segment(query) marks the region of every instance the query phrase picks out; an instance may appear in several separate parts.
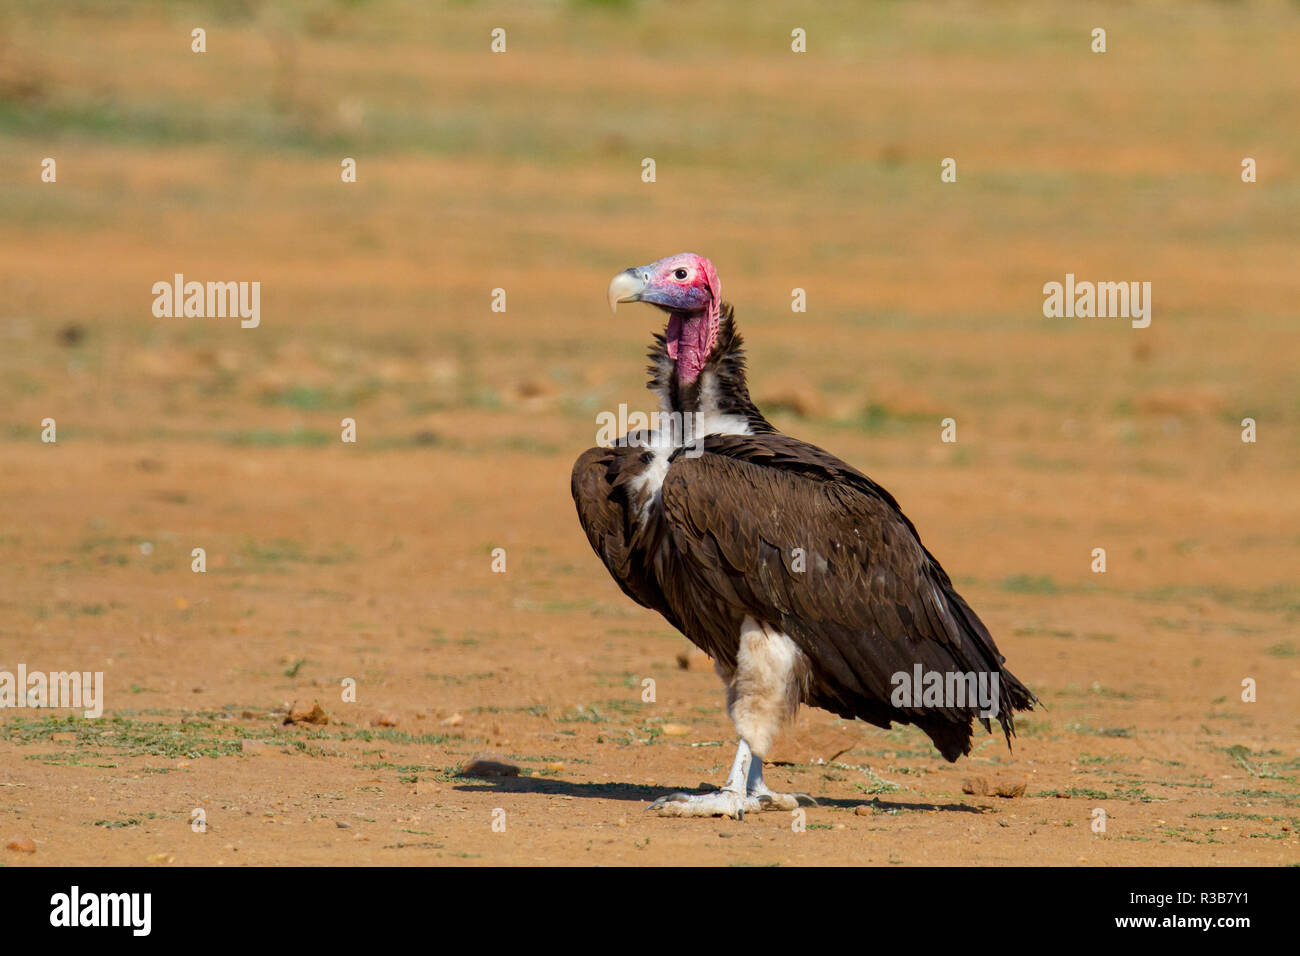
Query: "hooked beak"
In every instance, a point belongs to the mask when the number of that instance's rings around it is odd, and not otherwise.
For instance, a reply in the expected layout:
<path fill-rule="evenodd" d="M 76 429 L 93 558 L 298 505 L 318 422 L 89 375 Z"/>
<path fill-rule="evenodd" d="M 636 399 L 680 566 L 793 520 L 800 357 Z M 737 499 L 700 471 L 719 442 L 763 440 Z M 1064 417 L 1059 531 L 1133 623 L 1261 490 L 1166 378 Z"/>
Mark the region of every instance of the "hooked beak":
<path fill-rule="evenodd" d="M 646 288 L 646 281 L 642 274 L 632 267 L 615 276 L 608 287 L 608 300 L 612 311 L 616 313 L 618 304 L 622 302 L 633 302 L 640 301 L 641 297 Z"/>

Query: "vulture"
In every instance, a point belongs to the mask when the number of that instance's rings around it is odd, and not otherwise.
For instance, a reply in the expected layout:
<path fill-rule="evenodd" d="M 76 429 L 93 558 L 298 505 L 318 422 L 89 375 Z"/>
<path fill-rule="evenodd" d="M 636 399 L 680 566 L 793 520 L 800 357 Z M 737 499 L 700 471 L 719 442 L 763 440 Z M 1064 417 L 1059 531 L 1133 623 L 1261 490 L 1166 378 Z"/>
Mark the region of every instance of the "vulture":
<path fill-rule="evenodd" d="M 763 782 L 763 760 L 780 730 L 802 703 L 885 728 L 896 722 L 918 726 L 949 762 L 971 752 L 973 723 L 996 718 L 1010 747 L 1015 710 L 1030 710 L 1037 699 L 1007 668 L 991 634 L 954 586 L 890 493 L 853 467 L 820 448 L 777 431 L 749 397 L 742 339 L 712 263 L 697 254 L 683 253 L 618 273 L 608 287 L 609 304 L 648 302 L 667 313 L 666 330 L 653 338 L 649 388 L 659 399 L 655 427 L 630 432 L 609 446 L 592 447 L 578 458 L 572 473 L 572 491 L 583 531 L 617 584 L 632 600 L 658 613 L 711 658 L 726 687 L 726 706 L 739 738 L 734 764 L 722 789 L 707 793 L 671 793 L 648 807 L 665 816 L 743 816 L 744 812 L 815 804 L 809 795 L 773 793 Z"/>

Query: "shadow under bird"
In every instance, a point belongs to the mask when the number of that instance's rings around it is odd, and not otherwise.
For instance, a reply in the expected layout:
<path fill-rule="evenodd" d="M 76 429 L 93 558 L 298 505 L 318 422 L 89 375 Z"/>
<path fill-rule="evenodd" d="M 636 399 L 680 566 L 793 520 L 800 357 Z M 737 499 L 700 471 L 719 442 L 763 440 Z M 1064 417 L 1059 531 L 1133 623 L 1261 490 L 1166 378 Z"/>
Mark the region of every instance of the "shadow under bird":
<path fill-rule="evenodd" d="M 579 457 L 572 472 L 572 490 L 581 524 L 593 548 L 624 592 L 639 604 L 657 611 L 710 657 L 726 686 L 726 704 L 739 736 L 736 758 L 724 787 L 708 794 L 672 793 L 649 807 L 664 816 L 742 816 L 748 810 L 793 808 L 813 801 L 804 794 L 774 794 L 762 780 L 763 759 L 781 728 L 803 703 L 888 729 L 893 721 L 920 727 L 949 762 L 971 752 L 973 723 L 994 714 L 1010 745 L 1014 711 L 1032 709 L 1036 697 L 1008 670 L 989 631 L 959 594 L 891 495 L 861 472 L 823 450 L 777 431 L 749 398 L 741 337 L 712 263 L 686 252 L 617 274 L 609 286 L 609 303 L 649 302 L 669 314 L 667 326 L 652 346 L 649 387 L 660 403 L 657 429 L 629 433 L 611 447 L 594 447 Z M 897 700 L 898 674 L 983 675 L 996 694 L 991 708 L 970 700 Z"/>

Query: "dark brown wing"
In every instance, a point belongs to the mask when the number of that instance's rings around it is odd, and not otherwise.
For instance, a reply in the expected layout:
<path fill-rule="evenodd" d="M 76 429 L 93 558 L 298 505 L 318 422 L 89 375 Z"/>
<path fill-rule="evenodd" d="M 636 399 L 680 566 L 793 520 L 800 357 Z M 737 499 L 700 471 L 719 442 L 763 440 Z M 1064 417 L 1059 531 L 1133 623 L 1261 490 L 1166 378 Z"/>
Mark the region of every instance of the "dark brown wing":
<path fill-rule="evenodd" d="M 634 504 L 630 499 L 629 484 L 646 469 L 649 458 L 645 448 L 622 446 L 614 447 L 593 447 L 579 457 L 572 472 L 571 487 L 580 522 L 592 547 L 623 591 L 639 604 L 658 611 L 681 631 L 679 620 L 668 605 L 651 570 L 652 564 L 644 539 L 638 537 L 632 511 Z"/>
<path fill-rule="evenodd" d="M 913 671 L 918 663 L 926 672 L 998 673 L 1000 689 L 999 720 L 1008 738 L 1013 733 L 1012 710 L 1030 708 L 1034 696 L 1007 670 L 989 632 L 959 595 L 888 492 L 824 450 L 779 434 L 708 437 L 703 455 L 692 458 L 678 453 L 661 487 L 665 545 L 659 554 L 667 572 L 657 575 L 667 602 L 685 620 L 688 630 L 731 627 L 738 618 L 748 614 L 782 630 L 809 656 L 814 668 L 807 701 L 847 717 L 857 717 L 887 727 L 891 721 L 913 723 L 925 730 L 949 760 L 970 751 L 971 720 L 978 718 L 977 708 L 893 707 L 894 674 Z"/>

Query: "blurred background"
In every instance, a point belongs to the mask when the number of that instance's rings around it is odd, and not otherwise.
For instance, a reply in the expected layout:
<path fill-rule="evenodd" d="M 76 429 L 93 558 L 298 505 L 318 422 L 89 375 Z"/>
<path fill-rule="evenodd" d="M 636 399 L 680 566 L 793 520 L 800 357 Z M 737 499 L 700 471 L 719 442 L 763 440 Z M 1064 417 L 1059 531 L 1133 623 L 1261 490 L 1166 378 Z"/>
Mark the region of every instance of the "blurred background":
<path fill-rule="evenodd" d="M 416 705 L 432 673 L 459 672 L 476 700 L 565 706 L 662 664 L 683 644 L 663 622 L 626 602 L 586 547 L 568 499 L 569 465 L 595 438 L 598 411 L 647 407 L 643 352 L 663 319 L 651 308 L 608 312 L 603 291 L 615 271 L 687 249 L 712 258 L 750 346 L 752 392 L 780 427 L 835 451 L 891 489 L 997 635 L 1016 672 L 1058 710 L 1103 705 L 1116 725 L 1151 727 L 1175 709 L 1219 733 L 1212 714 L 1247 671 L 1295 679 L 1300 595 L 1296 569 L 1300 402 L 1296 387 L 1300 188 L 1300 5 L 1293 3 L 825 3 L 783 7 L 735 2 L 61 2 L 7 0 L 0 12 L 0 658 L 42 652 L 109 661 L 113 709 L 290 698 L 301 681 L 361 671 L 399 708 Z M 1069 273 L 1091 281 L 1150 281 L 1154 294 L 1150 329 L 1119 319 L 1044 319 L 1042 286 Z M 152 284 L 173 277 L 261 282 L 261 326 L 243 330 L 236 319 L 154 318 Z M 1275 698 L 1266 732 L 1295 741 L 1296 708 Z M 208 577 L 188 574 L 194 546 L 207 547 Z M 490 574 L 492 548 L 508 549 L 509 574 Z M 1090 572 L 1092 548 L 1108 548 L 1108 574 Z M 343 417 L 357 420 L 358 444 L 338 441 Z M 58 445 L 39 442 L 43 418 L 57 420 Z M 1244 417 L 1258 421 L 1258 443 L 1239 440 Z M 938 441 L 945 417 L 957 421 L 957 444 Z M 806 289 L 807 313 L 791 313 L 791 289 Z M 40 181 L 43 158 L 57 160 L 57 184 Z M 1242 158 L 1257 161 L 1258 183 L 1241 182 Z M 357 183 L 339 181 L 343 158 L 356 159 Z M 1091 53 L 1093 28 L 1107 30 L 1107 53 Z M 956 159 L 957 182 L 940 182 L 943 158 Z M 791 52 L 792 29 L 806 30 L 807 53 Z M 206 29 L 206 53 L 190 52 L 193 29 Z M 1123 686 L 1104 700 L 1085 688 Z"/>
<path fill-rule="evenodd" d="M 481 440 L 576 441 L 578 431 L 539 432 L 539 418 L 576 424 L 640 390 L 639 350 L 658 317 L 646 310 L 611 319 L 600 307 L 611 272 L 687 248 L 711 256 L 749 334 L 760 394 L 803 389 L 811 417 L 853 428 L 909 428 L 911 416 L 1002 417 L 998 431 L 1047 453 L 1063 422 L 1142 433 L 1146 406 L 1187 403 L 1227 426 L 1251 410 L 1271 432 L 1256 458 L 1295 448 L 1295 341 L 1297 172 L 1296 4 L 818 4 L 778 10 L 735 3 L 555 2 L 531 4 L 379 2 L 47 3 L 12 0 L 0 18 L 0 180 L 6 424 L 28 435 L 34 418 L 64 410 L 68 436 L 215 438 L 265 430 L 265 438 L 320 431 L 316 414 L 349 410 L 369 415 L 368 439 L 399 442 L 425 430 L 453 438 L 449 410 Z M 153 319 L 151 284 L 179 271 L 197 279 L 261 280 L 264 321 L 255 332 L 221 321 Z M 1154 324 L 1140 336 L 1122 321 L 1043 319 L 1041 286 L 1064 275 L 1154 283 Z M 1257 159 L 1260 183 L 1240 182 L 1242 157 Z M 58 160 L 58 184 L 40 183 L 40 160 Z M 357 159 L 358 183 L 340 183 L 341 158 Z M 791 288 L 807 289 L 808 313 L 790 313 Z M 1108 53 L 1089 52 L 1095 25 L 1108 29 Z M 939 182 L 942 158 L 957 159 L 958 183 Z M 490 312 L 491 289 L 507 289 L 508 312 Z M 808 53 L 792 54 L 790 30 L 807 30 Z M 190 52 L 192 28 L 207 29 L 207 53 Z M 656 159 L 657 183 L 640 181 L 642 158 Z M 490 32 L 505 29 L 507 53 L 490 53 Z"/>

